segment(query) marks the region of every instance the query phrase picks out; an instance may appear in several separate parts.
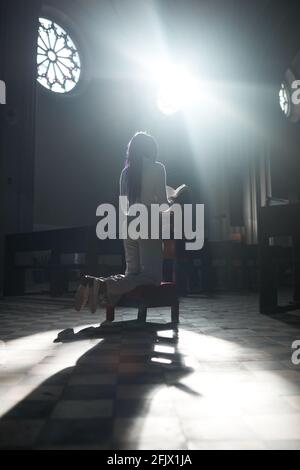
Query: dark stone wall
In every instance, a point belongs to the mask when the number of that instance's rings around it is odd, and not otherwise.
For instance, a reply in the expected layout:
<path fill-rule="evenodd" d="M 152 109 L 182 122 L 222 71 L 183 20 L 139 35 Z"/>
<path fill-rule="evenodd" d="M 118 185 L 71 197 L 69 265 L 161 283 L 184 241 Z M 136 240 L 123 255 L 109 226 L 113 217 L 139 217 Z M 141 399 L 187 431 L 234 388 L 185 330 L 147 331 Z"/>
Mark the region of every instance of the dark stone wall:
<path fill-rule="evenodd" d="M 3 254 L 3 240 L 6 233 L 24 232 L 32 230 L 33 224 L 34 158 L 36 69 L 36 45 L 37 21 L 40 5 L 39 0 L 10 0 L 0 2 L 1 39 L 0 44 L 0 78 L 6 82 L 6 104 L 0 106 L 1 110 L 0 159 L 1 174 L 0 201 L 1 218 L 0 229 L 0 266 L 2 266 Z M 1 287 L 2 271 L 1 269 L 0 282 Z"/>

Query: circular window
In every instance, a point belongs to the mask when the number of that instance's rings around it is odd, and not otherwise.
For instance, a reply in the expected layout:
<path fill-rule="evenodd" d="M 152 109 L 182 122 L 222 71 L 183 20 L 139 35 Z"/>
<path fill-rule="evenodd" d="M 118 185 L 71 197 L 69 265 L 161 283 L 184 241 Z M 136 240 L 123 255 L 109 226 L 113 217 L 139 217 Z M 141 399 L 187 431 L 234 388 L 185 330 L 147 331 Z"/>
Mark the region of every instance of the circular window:
<path fill-rule="evenodd" d="M 70 91 L 75 87 L 79 80 L 81 66 L 78 51 L 71 38 L 61 27 L 51 20 L 43 18 L 39 18 L 39 24 L 38 41 L 37 60 L 38 82 L 46 88 L 54 92 L 61 93 L 66 93 Z"/>
<path fill-rule="evenodd" d="M 289 92 L 286 85 L 283 83 L 282 83 L 280 88 L 279 95 L 279 103 L 282 110 L 284 114 L 288 117 L 290 114 L 291 109 L 290 96 Z"/>

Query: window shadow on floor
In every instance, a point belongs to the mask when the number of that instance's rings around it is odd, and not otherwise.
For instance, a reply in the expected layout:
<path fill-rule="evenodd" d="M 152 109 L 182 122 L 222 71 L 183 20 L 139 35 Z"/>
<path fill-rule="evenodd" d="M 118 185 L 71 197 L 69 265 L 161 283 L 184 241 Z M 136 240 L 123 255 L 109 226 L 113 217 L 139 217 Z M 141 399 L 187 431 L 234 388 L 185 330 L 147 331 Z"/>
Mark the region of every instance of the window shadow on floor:
<path fill-rule="evenodd" d="M 192 368 L 185 366 L 184 358 L 178 349 L 178 330 L 171 324 L 151 323 L 141 324 L 136 321 L 124 321 L 111 324 L 105 322 L 99 327 L 91 327 L 85 328 L 76 333 L 71 329 L 63 330 L 53 341 L 63 343 L 74 343 L 91 339 L 91 349 L 81 355 L 74 366 L 65 368 L 45 380 L 27 396 L 4 415 L 0 422 L 0 449 L 59 448 L 96 448 L 111 449 L 126 448 L 126 442 L 132 446 L 134 441 L 138 445 L 141 424 L 136 418 L 146 419 L 149 415 L 167 419 L 172 416 L 171 402 L 168 398 L 170 384 L 180 386 L 180 379 L 193 372 Z M 199 395 L 186 385 L 183 392 L 193 395 Z M 161 399 L 152 400 L 158 393 Z M 122 423 L 121 429 L 116 423 Z"/>

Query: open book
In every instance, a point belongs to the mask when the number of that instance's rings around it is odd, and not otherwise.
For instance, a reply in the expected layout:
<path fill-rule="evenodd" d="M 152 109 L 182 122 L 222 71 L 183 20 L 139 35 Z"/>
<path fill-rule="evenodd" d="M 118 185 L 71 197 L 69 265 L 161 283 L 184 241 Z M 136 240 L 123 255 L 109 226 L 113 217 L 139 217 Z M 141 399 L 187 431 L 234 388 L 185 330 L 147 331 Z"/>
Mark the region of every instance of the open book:
<path fill-rule="evenodd" d="M 184 184 L 182 184 L 176 189 L 173 188 L 169 186 L 166 186 L 167 196 L 168 199 L 175 199 L 185 191 L 188 189 L 188 186 Z"/>

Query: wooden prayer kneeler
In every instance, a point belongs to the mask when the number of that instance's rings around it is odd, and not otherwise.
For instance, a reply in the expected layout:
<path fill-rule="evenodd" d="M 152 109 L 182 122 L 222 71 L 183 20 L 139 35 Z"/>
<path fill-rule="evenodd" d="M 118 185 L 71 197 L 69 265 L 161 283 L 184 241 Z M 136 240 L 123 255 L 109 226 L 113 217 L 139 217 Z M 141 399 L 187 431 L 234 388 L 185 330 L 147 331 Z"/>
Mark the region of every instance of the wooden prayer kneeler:
<path fill-rule="evenodd" d="M 144 286 L 140 286 L 122 296 L 122 297 L 116 306 L 110 305 L 106 305 L 106 321 L 113 321 L 115 316 L 115 307 L 120 306 L 138 308 L 138 320 L 145 322 L 147 314 L 147 308 L 160 307 L 171 307 L 171 319 L 172 323 L 179 323 L 179 301 L 176 288 L 176 284 L 172 282 L 163 282 L 158 286 L 150 285 Z"/>

